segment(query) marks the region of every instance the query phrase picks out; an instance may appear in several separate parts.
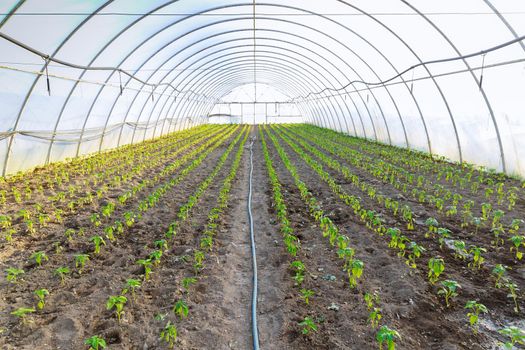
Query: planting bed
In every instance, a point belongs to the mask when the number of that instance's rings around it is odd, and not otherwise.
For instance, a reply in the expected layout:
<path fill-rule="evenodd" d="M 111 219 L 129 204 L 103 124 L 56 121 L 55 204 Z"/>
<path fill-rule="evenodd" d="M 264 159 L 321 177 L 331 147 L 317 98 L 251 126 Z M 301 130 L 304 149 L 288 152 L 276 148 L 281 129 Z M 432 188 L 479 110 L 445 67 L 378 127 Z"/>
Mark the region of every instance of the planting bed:
<path fill-rule="evenodd" d="M 0 348 L 5 349 L 86 349 L 103 340 L 108 349 L 218 349 L 250 349 L 252 342 L 250 323 L 252 276 L 247 206 L 250 146 L 253 140 L 253 203 L 259 284 L 258 309 L 259 338 L 261 349 L 386 349 L 393 346 L 403 349 L 495 349 L 525 340 L 523 316 L 525 272 L 521 252 L 525 251 L 525 189 L 521 181 L 463 164 L 454 164 L 428 155 L 348 137 L 331 131 L 307 125 L 281 126 L 205 126 L 179 132 L 163 138 L 85 158 L 57 164 L 5 179 L 0 185 L 2 239 L 0 265 L 5 277 L 0 280 Z"/>

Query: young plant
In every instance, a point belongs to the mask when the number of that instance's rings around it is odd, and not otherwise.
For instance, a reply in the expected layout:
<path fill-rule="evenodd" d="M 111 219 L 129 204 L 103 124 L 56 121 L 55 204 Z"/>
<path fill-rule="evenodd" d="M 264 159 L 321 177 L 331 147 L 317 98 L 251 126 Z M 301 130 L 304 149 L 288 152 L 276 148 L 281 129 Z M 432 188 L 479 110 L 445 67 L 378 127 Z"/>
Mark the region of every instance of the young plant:
<path fill-rule="evenodd" d="M 459 240 L 455 240 L 453 241 L 454 253 L 454 257 L 458 259 L 464 260 L 468 254 L 468 252 L 466 249 L 466 243 L 463 241 Z"/>
<path fill-rule="evenodd" d="M 479 327 L 478 322 L 479 324 L 479 316 L 481 313 L 485 313 L 489 312 L 486 306 L 474 300 L 471 300 L 466 303 L 465 308 L 465 309 L 472 310 L 467 313 L 467 317 L 469 318 L 469 323 L 475 334 L 476 333 L 477 333 Z"/>
<path fill-rule="evenodd" d="M 96 227 L 99 227 L 102 223 L 100 219 L 100 217 L 98 213 L 94 213 L 90 216 L 90 220 L 92 224 Z"/>
<path fill-rule="evenodd" d="M 516 284 L 509 280 L 507 280 L 504 286 L 508 289 L 509 293 L 507 296 L 508 298 L 512 298 L 514 303 L 514 309 L 515 313 L 519 313 L 520 311 L 518 301 L 517 303 L 518 296 L 517 294 L 519 290 L 518 286 Z"/>
<path fill-rule="evenodd" d="M 346 270 L 349 276 L 349 283 L 351 288 L 355 288 L 357 285 L 357 281 L 362 275 L 364 267 L 364 263 L 361 260 L 353 259 L 350 265 L 350 270 Z"/>
<path fill-rule="evenodd" d="M 481 265 L 485 260 L 482 256 L 481 254 L 486 252 L 487 250 L 484 248 L 478 247 L 473 245 L 469 251 L 469 252 L 473 257 L 473 261 L 467 265 L 473 269 L 478 268 L 476 269 L 481 269 Z"/>
<path fill-rule="evenodd" d="M 75 233 L 75 230 L 71 228 L 70 228 L 66 230 L 64 234 L 68 240 L 68 241 L 72 241 L 72 238 Z"/>
<path fill-rule="evenodd" d="M 117 296 L 110 296 L 107 301 L 106 306 L 107 310 L 110 310 L 115 309 L 115 313 L 117 317 L 119 323 L 120 323 L 122 312 L 123 314 L 123 309 L 128 300 L 125 296 L 121 295 Z"/>
<path fill-rule="evenodd" d="M 373 307 L 369 314 L 368 319 L 368 320 L 373 328 L 377 328 L 379 325 L 379 323 L 382 318 L 381 309 L 377 307 Z"/>
<path fill-rule="evenodd" d="M 60 267 L 54 270 L 54 275 L 59 277 L 61 281 L 61 285 L 64 285 L 65 283 L 65 276 L 70 273 L 70 269 L 67 267 Z"/>
<path fill-rule="evenodd" d="M 505 328 L 498 331 L 501 334 L 508 336 L 511 339 L 503 344 L 503 345 L 506 350 L 511 350 L 515 348 L 515 345 L 525 345 L 525 331 L 517 327 L 513 326 L 508 326 L 510 327 L 505 327 Z"/>
<path fill-rule="evenodd" d="M 172 348 L 174 347 L 174 344 L 177 338 L 177 329 L 169 320 L 168 322 L 160 334 L 160 339 L 165 341 L 165 342 L 169 343 L 169 347 Z"/>
<path fill-rule="evenodd" d="M 86 262 L 89 261 L 89 255 L 87 254 L 79 254 L 75 255 L 75 266 L 78 270 L 78 273 L 81 274 L 83 269 L 84 269 Z"/>
<path fill-rule="evenodd" d="M 17 283 L 18 279 L 21 275 L 25 273 L 26 272 L 22 269 L 14 268 L 8 268 L 4 271 L 7 273 L 6 278 L 7 281 L 14 284 Z"/>
<path fill-rule="evenodd" d="M 35 290 L 34 293 L 38 298 L 39 300 L 37 306 L 38 309 L 41 310 L 44 308 L 45 304 L 45 298 L 48 294 L 49 296 L 49 291 L 46 289 L 42 289 Z"/>
<path fill-rule="evenodd" d="M 34 259 L 36 264 L 40 267 L 42 265 L 42 261 L 48 261 L 49 259 L 47 255 L 44 251 L 34 252 L 30 257 L 30 259 Z"/>
<path fill-rule="evenodd" d="M 417 268 L 416 259 L 420 258 L 422 253 L 426 251 L 426 249 L 420 245 L 419 246 L 416 242 L 412 241 L 408 246 L 410 250 L 410 254 L 408 256 L 408 260 L 405 262 L 412 268 Z"/>
<path fill-rule="evenodd" d="M 443 295 L 445 298 L 447 308 L 448 307 L 450 307 L 450 299 L 457 296 L 458 295 L 457 290 L 457 289 L 462 287 L 455 281 L 453 280 L 446 280 L 441 282 L 442 286 L 438 291 L 438 295 Z"/>
<path fill-rule="evenodd" d="M 101 245 L 106 245 L 106 243 L 102 237 L 98 235 L 94 236 L 93 236 L 89 239 L 94 245 L 94 254 L 99 254 L 100 252 Z"/>
<path fill-rule="evenodd" d="M 315 293 L 313 290 L 303 288 L 303 289 L 300 290 L 300 293 L 302 298 L 305 302 L 306 305 L 309 305 L 309 299 L 316 294 Z"/>
<path fill-rule="evenodd" d="M 389 350 L 395 350 L 395 340 L 401 338 L 400 334 L 395 330 L 391 329 L 387 326 L 383 325 L 379 330 L 377 334 L 376 335 L 376 340 L 378 341 L 379 345 L 379 350 L 384 350 L 383 346 L 386 342 L 387 348 Z"/>
<path fill-rule="evenodd" d="M 107 345 L 105 340 L 98 336 L 96 335 L 89 338 L 84 341 L 84 344 L 89 346 L 89 350 L 96 350 L 105 349 Z"/>
<path fill-rule="evenodd" d="M 379 295 L 376 290 L 372 293 L 366 292 L 363 297 L 364 300 L 368 310 L 372 310 L 375 305 L 378 304 L 379 304 L 380 298 L 379 300 Z"/>
<path fill-rule="evenodd" d="M 508 240 L 511 241 L 513 245 L 514 246 L 510 248 L 511 253 L 514 249 L 516 251 L 515 256 L 518 260 L 521 260 L 523 256 L 523 252 L 521 250 L 520 252 L 520 247 L 525 246 L 525 236 L 521 235 L 514 235 Z"/>
<path fill-rule="evenodd" d="M 182 283 L 183 289 L 184 289 L 186 293 L 189 293 L 189 287 L 197 282 L 197 279 L 193 277 L 185 277 L 184 279 L 183 277 Z"/>
<path fill-rule="evenodd" d="M 294 271 L 295 272 L 294 279 L 296 282 L 299 287 L 303 282 L 305 277 L 304 273 L 306 272 L 306 268 L 303 262 L 299 260 L 295 260 L 297 261 L 293 261 L 290 265 Z"/>
<path fill-rule="evenodd" d="M 151 259 L 141 259 L 137 260 L 137 262 L 138 264 L 143 266 L 144 270 L 144 280 L 147 281 L 148 281 L 152 270 L 151 265 L 152 267 L 152 263 Z"/>
<path fill-rule="evenodd" d="M 307 335 L 318 330 L 318 328 L 314 321 L 309 317 L 305 317 L 299 324 L 302 328 L 303 329 L 301 331 L 303 335 Z"/>
<path fill-rule="evenodd" d="M 181 299 L 175 303 L 175 304 L 173 308 L 173 312 L 179 316 L 181 320 L 187 317 L 189 312 L 189 308 L 185 301 Z"/>
<path fill-rule="evenodd" d="M 126 282 L 126 288 L 124 289 L 122 294 L 124 294 L 129 290 L 131 290 L 131 294 L 134 299 L 135 295 L 135 290 L 138 288 L 140 288 L 141 284 L 139 280 L 135 279 L 128 279 Z"/>
<path fill-rule="evenodd" d="M 451 236 L 451 232 L 449 229 L 441 227 L 442 228 L 438 228 L 437 233 L 439 237 L 438 240 L 439 244 L 439 248 L 442 250 L 445 239 L 450 238 Z"/>
<path fill-rule="evenodd" d="M 437 258 L 433 258 L 429 259 L 428 266 L 429 269 L 428 276 L 429 281 L 432 285 L 436 283 L 439 278 L 439 277 L 443 272 L 445 268 L 445 264 L 443 259 L 438 257 Z"/>
<path fill-rule="evenodd" d="M 492 273 L 495 277 L 496 278 L 495 285 L 496 288 L 500 288 L 501 286 L 500 279 L 504 276 L 506 272 L 509 267 L 501 264 L 498 264 L 493 268 Z"/>
<path fill-rule="evenodd" d="M 36 311 L 34 308 L 28 308 L 22 307 L 10 313 L 13 315 L 17 317 L 21 320 L 23 324 L 27 324 L 27 315 Z"/>

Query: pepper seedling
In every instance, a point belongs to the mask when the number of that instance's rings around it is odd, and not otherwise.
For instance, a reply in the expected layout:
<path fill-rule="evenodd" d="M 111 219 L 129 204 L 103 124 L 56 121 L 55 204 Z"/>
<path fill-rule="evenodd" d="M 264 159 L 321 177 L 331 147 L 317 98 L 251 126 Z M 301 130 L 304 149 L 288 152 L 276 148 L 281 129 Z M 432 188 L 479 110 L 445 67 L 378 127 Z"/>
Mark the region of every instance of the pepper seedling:
<path fill-rule="evenodd" d="M 443 259 L 438 257 L 437 258 L 433 258 L 429 259 L 428 266 L 429 269 L 428 276 L 429 281 L 432 285 L 436 283 L 439 278 L 439 277 L 443 272 L 445 268 L 445 264 Z"/>
<path fill-rule="evenodd" d="M 61 285 L 64 285 L 65 283 L 65 276 L 70 273 L 70 269 L 67 267 L 60 267 L 54 270 L 54 275 L 59 276 L 59 277 L 61 281 Z"/>
<path fill-rule="evenodd" d="M 178 315 L 181 319 L 181 320 L 186 317 L 187 317 L 189 312 L 189 308 L 187 304 L 184 300 L 180 299 L 175 304 L 173 308 L 173 312 Z"/>
<path fill-rule="evenodd" d="M 309 301 L 310 297 L 314 296 L 315 294 L 316 293 L 312 290 L 303 288 L 303 289 L 300 290 L 300 293 L 302 298 L 305 302 L 306 305 L 309 305 Z"/>
<path fill-rule="evenodd" d="M 43 261 L 48 261 L 49 259 L 47 255 L 44 251 L 34 252 L 30 257 L 30 259 L 34 259 L 36 264 L 40 267 L 41 267 Z"/>
<path fill-rule="evenodd" d="M 89 255 L 87 254 L 78 254 L 76 255 L 75 256 L 75 267 L 78 269 L 78 273 L 81 274 L 83 269 L 84 269 L 85 265 L 86 262 L 89 261 Z"/>
<path fill-rule="evenodd" d="M 442 286 L 438 291 L 438 295 L 444 295 L 447 307 L 450 307 L 450 299 L 457 296 L 458 295 L 457 290 L 457 289 L 462 287 L 455 281 L 453 280 L 446 280 L 441 282 Z"/>
<path fill-rule="evenodd" d="M 174 347 L 174 344 L 177 338 L 177 329 L 169 320 L 168 322 L 160 334 L 160 338 L 166 342 L 169 343 L 169 347 L 172 348 Z"/>
<path fill-rule="evenodd" d="M 387 326 L 383 325 L 379 330 L 377 334 L 376 335 L 376 340 L 378 341 L 379 345 L 379 350 L 383 350 L 383 344 L 386 343 L 387 347 L 388 350 L 395 350 L 395 342 L 396 338 L 401 340 L 401 337 L 399 333 L 395 330 L 391 329 Z"/>
<path fill-rule="evenodd" d="M 301 331 L 303 335 L 307 335 L 318 330 L 318 328 L 314 321 L 309 317 L 305 317 L 298 325 L 302 327 L 302 331 Z"/>
<path fill-rule="evenodd" d="M 27 324 L 27 315 L 36 311 L 34 308 L 30 308 L 22 307 L 10 313 L 13 315 L 17 317 L 21 320 L 23 324 Z"/>
<path fill-rule="evenodd" d="M 17 283 L 18 279 L 21 275 L 25 273 L 26 272 L 22 269 L 14 268 L 8 268 L 4 271 L 7 273 L 6 278 L 6 280 L 13 284 Z"/>
<path fill-rule="evenodd" d="M 487 307 L 484 305 L 474 300 L 471 300 L 466 302 L 465 309 L 466 309 L 472 310 L 466 314 L 469 319 L 469 323 L 475 334 L 476 333 L 477 333 L 479 327 L 478 322 L 479 324 L 479 315 L 482 313 L 487 313 L 488 311 Z"/>
<path fill-rule="evenodd" d="M 117 317 L 119 323 L 120 323 L 122 312 L 123 314 L 123 309 L 128 300 L 125 296 L 121 295 L 117 296 L 110 296 L 107 301 L 106 306 L 107 310 L 110 310 L 115 309 L 115 313 Z"/>
<path fill-rule="evenodd" d="M 88 350 L 96 350 L 105 349 L 107 345 L 106 346 L 106 341 L 102 338 L 96 335 L 89 338 L 84 341 L 84 344 L 90 346 Z"/>
<path fill-rule="evenodd" d="M 39 300 L 37 306 L 38 309 L 41 310 L 44 308 L 45 304 L 45 298 L 48 294 L 49 296 L 49 291 L 46 289 L 42 288 L 42 289 L 35 290 L 34 293 L 37 296 Z"/>

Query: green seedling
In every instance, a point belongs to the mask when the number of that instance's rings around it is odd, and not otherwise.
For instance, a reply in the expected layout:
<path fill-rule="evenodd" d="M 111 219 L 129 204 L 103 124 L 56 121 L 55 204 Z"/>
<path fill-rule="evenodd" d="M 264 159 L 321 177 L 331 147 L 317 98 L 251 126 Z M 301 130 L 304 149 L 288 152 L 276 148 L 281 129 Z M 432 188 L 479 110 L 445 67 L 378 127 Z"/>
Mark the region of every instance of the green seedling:
<path fill-rule="evenodd" d="M 313 332 L 315 332 L 319 329 L 318 328 L 314 321 L 309 317 L 305 317 L 299 324 L 302 328 L 302 330 L 301 331 L 303 335 L 308 335 Z"/>
<path fill-rule="evenodd" d="M 437 232 L 438 236 L 439 248 L 442 250 L 445 239 L 450 238 L 451 236 L 451 232 L 449 229 L 440 227 L 442 228 L 438 228 Z"/>
<path fill-rule="evenodd" d="M 129 290 L 131 290 L 132 297 L 134 298 L 135 296 L 135 290 L 138 288 L 140 288 L 141 284 L 139 280 L 135 279 L 128 279 L 126 282 L 126 287 L 124 290 L 122 294 L 124 294 Z"/>
<path fill-rule="evenodd" d="M 99 254 L 100 252 L 101 245 L 106 245 L 106 243 L 103 238 L 103 237 L 96 235 L 97 236 L 93 236 L 89 239 L 94 245 L 94 254 Z"/>
<path fill-rule="evenodd" d="M 205 253 L 199 250 L 195 250 L 194 253 L 194 264 L 193 266 L 197 274 L 199 272 L 203 269 L 204 266 L 203 264 L 205 257 Z"/>
<path fill-rule="evenodd" d="M 368 320 L 373 328 L 377 328 L 379 325 L 379 323 L 382 318 L 381 309 L 377 307 L 374 307 L 370 312 L 368 318 Z"/>
<path fill-rule="evenodd" d="M 410 253 L 408 256 L 408 260 L 405 262 L 412 268 L 417 268 L 416 259 L 420 258 L 422 253 L 426 251 L 426 249 L 420 245 L 419 246 L 416 242 L 412 241 L 408 246 Z"/>
<path fill-rule="evenodd" d="M 159 265 L 161 261 L 161 258 L 163 254 L 162 250 L 156 250 L 152 252 L 151 252 L 148 257 L 155 265 Z"/>
<path fill-rule="evenodd" d="M 473 255 L 473 260 L 472 262 L 468 264 L 468 266 L 474 269 L 481 269 L 481 266 L 485 260 L 482 256 L 482 253 L 488 252 L 485 248 L 474 246 L 473 245 L 469 251 L 469 253 Z"/>
<path fill-rule="evenodd" d="M 137 259 L 137 264 L 142 265 L 144 269 L 144 280 L 147 281 L 148 281 L 152 270 L 151 265 L 152 267 L 152 263 L 151 259 L 139 259 L 138 261 Z"/>
<path fill-rule="evenodd" d="M 445 298 L 447 308 L 448 307 L 450 307 L 450 300 L 458 295 L 457 290 L 462 287 L 455 281 L 453 280 L 446 280 L 441 282 L 442 286 L 443 287 L 440 287 L 438 291 L 438 295 L 443 295 Z"/>
<path fill-rule="evenodd" d="M 501 284 L 500 281 L 505 274 L 508 268 L 510 267 L 500 264 L 498 264 L 493 268 L 492 273 L 495 277 L 495 287 L 497 288 L 501 288 Z"/>
<path fill-rule="evenodd" d="M 519 288 L 516 284 L 509 280 L 508 279 L 504 285 L 508 290 L 509 294 L 507 296 L 508 298 L 512 298 L 514 303 L 514 309 L 515 313 L 519 313 L 520 312 L 519 305 L 517 301 L 518 297 L 517 293 L 519 292 Z"/>
<path fill-rule="evenodd" d="M 168 322 L 160 334 L 160 339 L 165 341 L 165 342 L 169 343 L 169 347 L 172 348 L 174 347 L 174 344 L 177 338 L 177 329 L 169 320 Z"/>
<path fill-rule="evenodd" d="M 110 296 L 107 301 L 106 306 L 107 310 L 110 310 L 115 309 L 115 313 L 117 317 L 119 323 L 120 323 L 122 312 L 123 314 L 123 309 L 128 300 L 125 296 L 121 295 L 117 296 Z"/>
<path fill-rule="evenodd" d="M 453 242 L 454 252 L 454 257 L 458 259 L 464 260 L 468 254 L 468 252 L 466 249 L 466 243 L 463 241 L 458 240 L 454 240 Z"/>
<path fill-rule="evenodd" d="M 111 226 L 107 226 L 104 228 L 104 232 L 107 238 L 112 242 L 114 242 L 116 239 L 114 235 L 114 227 L 110 225 Z"/>
<path fill-rule="evenodd" d="M 476 333 L 477 333 L 479 326 L 479 317 L 481 313 L 487 313 L 488 311 L 487 307 L 484 305 L 474 300 L 471 300 L 466 303 L 465 308 L 465 309 L 472 310 L 467 313 L 467 317 L 469 318 L 469 323 L 475 334 Z"/>
<path fill-rule="evenodd" d="M 44 251 L 34 252 L 30 257 L 30 259 L 34 259 L 35 263 L 40 267 L 41 266 L 43 261 L 48 261 L 49 259 L 47 255 Z"/>
<path fill-rule="evenodd" d="M 173 308 L 173 312 L 179 316 L 181 320 L 187 317 L 189 313 L 189 308 L 185 301 L 181 299 L 175 303 L 175 304 Z"/>
<path fill-rule="evenodd" d="M 91 223 L 96 227 L 99 227 L 102 223 L 100 219 L 100 217 L 98 213 L 95 213 L 91 215 L 90 218 Z"/>
<path fill-rule="evenodd" d="M 23 324 L 27 324 L 27 315 L 36 311 L 34 308 L 28 308 L 22 307 L 10 313 L 13 315 L 17 317 L 21 320 Z"/>
<path fill-rule="evenodd" d="M 437 258 L 433 258 L 429 259 L 428 266 L 429 270 L 428 275 L 429 282 L 433 285 L 436 283 L 439 278 L 439 277 L 443 272 L 445 268 L 445 264 L 443 259 L 438 257 Z"/>
<path fill-rule="evenodd" d="M 376 290 L 372 293 L 366 292 L 363 297 L 364 300 L 368 310 L 372 310 L 374 306 L 380 302 L 379 295 Z"/>
<path fill-rule="evenodd" d="M 350 265 L 351 269 L 350 270 L 346 270 L 349 276 L 349 280 L 350 288 L 355 288 L 357 285 L 357 281 L 362 275 L 364 267 L 364 263 L 361 260 L 353 259 Z"/>
<path fill-rule="evenodd" d="M 96 335 L 89 338 L 84 341 L 84 344 L 89 346 L 89 350 L 96 350 L 105 349 L 107 345 L 105 340 L 98 336 Z"/>
<path fill-rule="evenodd" d="M 68 240 L 68 241 L 72 241 L 72 238 L 75 233 L 75 230 L 71 228 L 70 228 L 66 230 L 64 234 Z"/>
<path fill-rule="evenodd" d="M 300 290 L 301 297 L 305 302 L 306 305 L 309 305 L 309 300 L 313 295 L 314 297 L 315 293 L 314 291 L 309 289 L 304 289 L 304 288 Z"/>
<path fill-rule="evenodd" d="M 70 269 L 67 267 L 60 267 L 54 270 L 54 275 L 59 277 L 61 281 L 61 285 L 64 285 L 65 283 L 65 279 L 66 275 L 70 273 Z"/>
<path fill-rule="evenodd" d="M 162 239 L 154 242 L 154 245 L 157 249 L 165 251 L 168 250 L 168 244 L 166 240 Z"/>
<path fill-rule="evenodd" d="M 395 330 L 391 329 L 387 326 L 383 325 L 379 330 L 377 334 L 376 335 L 376 339 L 378 342 L 379 346 L 379 350 L 384 350 L 383 346 L 386 342 L 387 348 L 389 350 L 395 350 L 395 340 L 397 339 L 401 339 L 401 337 L 399 333 Z"/>
<path fill-rule="evenodd" d="M 38 298 L 38 302 L 37 307 L 40 311 L 41 310 L 44 308 L 45 304 L 45 298 L 48 294 L 49 296 L 49 291 L 46 289 L 42 289 L 35 290 L 34 293 Z"/>
<path fill-rule="evenodd" d="M 84 269 L 86 262 L 89 261 L 89 255 L 87 254 L 79 254 L 75 255 L 75 266 L 78 270 L 78 273 L 81 274 L 83 269 Z"/>
<path fill-rule="evenodd" d="M 197 278 L 193 277 L 184 277 L 182 281 L 182 286 L 186 293 L 189 293 L 189 287 L 197 282 Z"/>
<path fill-rule="evenodd" d="M 525 345 L 525 331 L 517 327 L 513 326 L 508 326 L 510 327 L 505 327 L 505 328 L 498 331 L 500 334 L 508 336 L 510 340 L 502 344 L 506 350 L 510 350 L 514 349 L 516 345 Z"/>
<path fill-rule="evenodd" d="M 14 284 L 17 283 L 18 279 L 21 275 L 25 273 L 26 272 L 22 269 L 14 268 L 8 268 L 4 271 L 7 273 L 6 278 L 7 281 Z"/>
<path fill-rule="evenodd" d="M 514 249 L 515 251 L 515 257 L 519 260 L 521 260 L 523 256 L 523 253 L 524 252 L 520 251 L 520 247 L 525 246 L 525 236 L 521 235 L 514 235 L 508 240 L 511 241 L 513 245 L 514 246 L 510 248 L 511 253 Z"/>

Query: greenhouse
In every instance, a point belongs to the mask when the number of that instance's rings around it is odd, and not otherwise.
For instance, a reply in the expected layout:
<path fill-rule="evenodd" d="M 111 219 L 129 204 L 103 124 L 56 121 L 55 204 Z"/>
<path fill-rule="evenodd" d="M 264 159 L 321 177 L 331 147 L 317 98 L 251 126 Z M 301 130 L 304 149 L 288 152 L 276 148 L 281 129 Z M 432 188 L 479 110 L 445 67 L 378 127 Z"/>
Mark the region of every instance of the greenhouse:
<path fill-rule="evenodd" d="M 400 349 L 525 349 L 525 4 L 522 0 L 374 0 L 201 1 L 175 0 L 0 0 L 0 348 L 5 349 Z"/>

